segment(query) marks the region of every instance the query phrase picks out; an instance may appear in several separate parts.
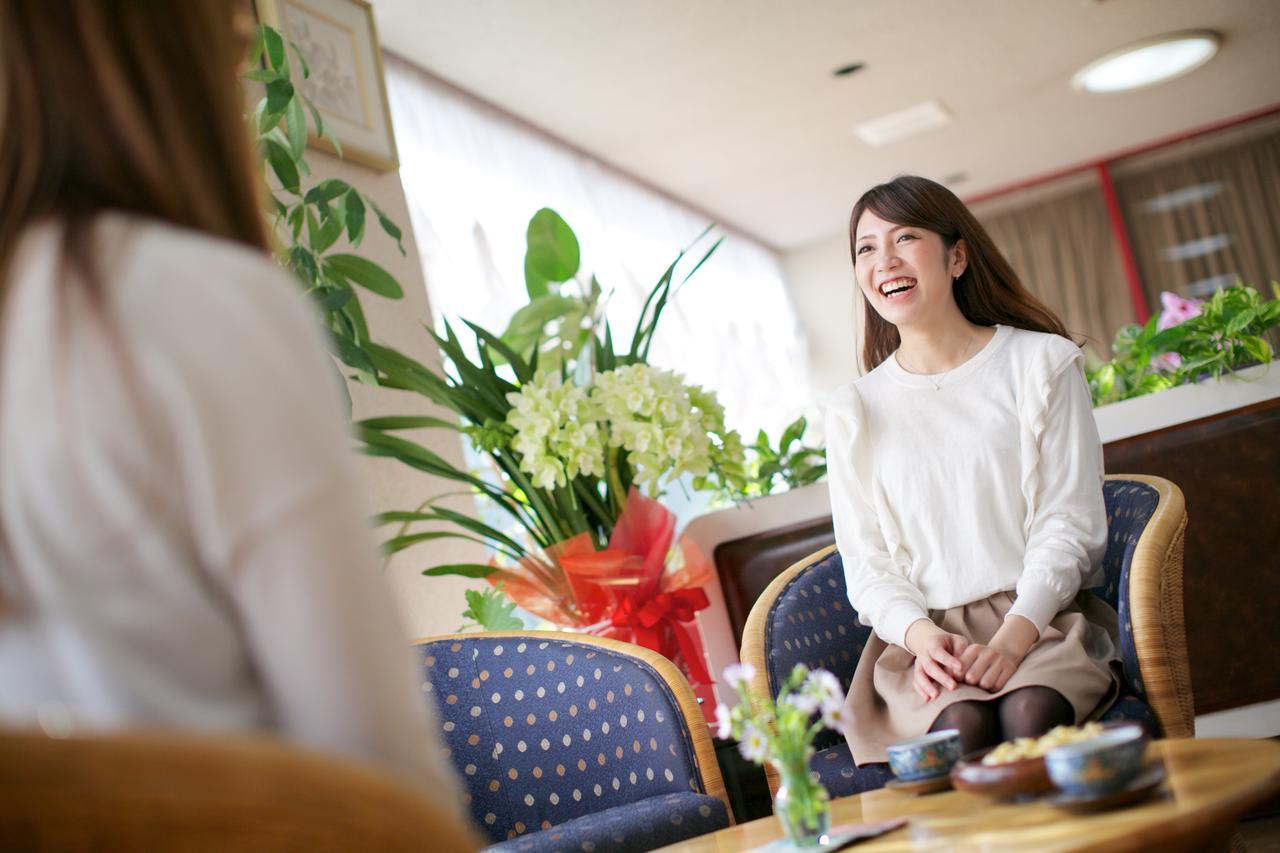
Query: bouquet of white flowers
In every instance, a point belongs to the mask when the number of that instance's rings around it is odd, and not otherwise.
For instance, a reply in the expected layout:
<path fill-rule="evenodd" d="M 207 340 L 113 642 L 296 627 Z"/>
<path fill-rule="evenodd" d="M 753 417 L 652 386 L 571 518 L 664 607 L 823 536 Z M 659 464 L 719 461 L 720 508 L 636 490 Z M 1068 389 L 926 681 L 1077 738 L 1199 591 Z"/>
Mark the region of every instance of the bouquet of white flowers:
<path fill-rule="evenodd" d="M 628 349 L 616 352 L 611 327 L 598 315 L 599 284 L 593 276 L 577 298 L 558 286 L 577 280 L 579 251 L 573 232 L 553 211 L 542 210 L 530 224 L 526 269 L 531 300 L 501 336 L 468 322 L 478 356 L 469 354 L 448 324 L 437 340 L 448 369 L 440 373 L 377 344 L 367 344 L 381 385 L 418 392 L 456 412 L 462 424 L 429 417 L 376 418 L 357 424 L 368 453 L 395 457 L 424 471 L 464 483 L 503 509 L 517 529 L 501 529 L 429 502 L 412 510 L 382 514 L 381 521 L 403 525 L 385 545 L 389 553 L 446 536 L 486 542 L 495 552 L 489 563 L 434 566 L 423 574 L 485 577 L 504 598 L 555 624 L 635 642 L 668 656 L 682 666 L 696 688 L 710 684 L 692 617 L 710 603 L 700 587 L 712 576 L 711 564 L 674 530 L 674 516 L 658 502 L 664 490 L 687 475 L 693 488 L 739 495 L 746 486 L 743 441 L 727 424 L 714 394 L 647 362 L 650 342 L 674 285 L 683 253 L 668 268 L 645 301 Z M 460 429 L 494 463 L 497 478 L 461 470 L 396 432 L 421 427 Z M 509 609 L 477 594 L 470 612 L 510 619 Z M 411 530 L 411 526 L 443 521 L 445 529 Z M 718 242 L 684 275 L 684 281 L 713 253 Z M 510 625 L 477 617 L 483 626 L 496 629 Z"/>

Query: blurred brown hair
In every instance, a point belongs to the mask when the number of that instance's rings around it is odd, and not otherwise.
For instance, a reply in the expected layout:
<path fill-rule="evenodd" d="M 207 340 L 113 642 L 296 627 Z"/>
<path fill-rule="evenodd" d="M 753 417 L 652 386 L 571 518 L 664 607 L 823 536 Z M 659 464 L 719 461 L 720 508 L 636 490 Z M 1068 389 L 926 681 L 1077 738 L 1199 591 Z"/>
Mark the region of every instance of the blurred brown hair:
<path fill-rule="evenodd" d="M 967 248 L 967 268 L 953 284 L 954 298 L 963 316 L 972 323 L 985 326 L 1000 324 L 1059 335 L 1071 339 L 1062 323 L 1052 311 L 1028 292 L 983 227 L 958 197 L 944 186 L 923 177 L 905 175 L 868 189 L 854 206 L 849 223 L 851 252 L 856 267 L 856 228 L 864 212 L 870 210 L 881 219 L 899 225 L 922 228 L 940 235 L 948 251 L 962 238 Z M 861 356 L 864 372 L 874 369 L 899 347 L 900 337 L 896 327 L 883 319 L 868 301 L 864 300 L 864 338 Z"/>
<path fill-rule="evenodd" d="M 4 318 L 12 259 L 25 230 L 40 221 L 55 220 L 65 224 L 58 287 L 62 297 L 73 287 L 81 288 L 100 307 L 104 284 L 95 267 L 89 239 L 94 216 L 103 211 L 120 211 L 213 235 L 266 251 L 269 245 L 260 206 L 262 198 L 244 117 L 243 91 L 235 73 L 245 52 L 248 24 L 245 0 L 0 0 L 0 321 Z M 12 559 L 7 539 L 0 530 L 0 573 Z M 13 608 L 13 597 L 0 588 L 0 612 Z"/>
<path fill-rule="evenodd" d="M 21 234 L 36 221 L 55 218 L 65 222 L 66 279 L 97 290 L 87 243 L 87 229 L 95 214 L 108 210 L 132 213 L 264 249 L 268 246 L 251 148 L 244 120 L 243 93 L 235 72 L 247 46 L 232 17 L 246 14 L 244 0 L 184 0 L 172 4 L 143 0 L 4 0 L 0 5 L 0 238 L 0 299 L 7 290 L 8 268 Z"/>

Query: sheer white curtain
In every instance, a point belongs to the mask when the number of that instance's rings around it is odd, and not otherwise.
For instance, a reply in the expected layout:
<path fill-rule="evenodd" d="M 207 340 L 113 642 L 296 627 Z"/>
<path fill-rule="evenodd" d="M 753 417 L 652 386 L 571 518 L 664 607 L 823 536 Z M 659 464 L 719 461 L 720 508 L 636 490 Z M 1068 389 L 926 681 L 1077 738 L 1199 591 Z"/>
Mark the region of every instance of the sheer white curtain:
<path fill-rule="evenodd" d="M 464 317 L 497 332 L 504 329 L 511 315 L 527 301 L 523 275 L 525 232 L 530 217 L 541 207 L 552 207 L 566 219 L 580 239 L 584 270 L 596 273 L 610 298 L 608 312 L 618 349 L 627 346 L 645 296 L 675 255 L 709 225 L 705 218 L 589 157 L 553 141 L 522 124 L 457 92 L 402 60 L 388 56 L 386 70 L 401 171 L 430 298 L 437 319 Z M 806 351 L 777 257 L 759 243 L 730 232 L 715 256 L 688 282 L 665 312 L 650 353 L 650 362 L 682 373 L 688 380 L 716 391 L 731 423 L 749 443 L 762 427 L 776 440 L 783 426 L 805 409 L 810 397 Z"/>

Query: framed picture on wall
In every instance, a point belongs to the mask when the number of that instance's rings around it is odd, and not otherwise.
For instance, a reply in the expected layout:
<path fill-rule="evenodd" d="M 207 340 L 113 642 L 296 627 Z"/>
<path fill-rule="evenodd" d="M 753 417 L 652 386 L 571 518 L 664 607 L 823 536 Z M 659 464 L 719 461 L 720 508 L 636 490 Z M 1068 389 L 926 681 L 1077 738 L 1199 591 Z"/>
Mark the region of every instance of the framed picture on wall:
<path fill-rule="evenodd" d="M 386 172 L 399 167 L 386 92 L 381 54 L 371 4 L 365 0 L 254 0 L 260 21 L 281 31 L 287 42 L 294 42 L 309 66 L 310 76 L 303 81 L 295 69 L 295 82 L 315 105 L 341 145 L 342 157 Z M 331 142 L 311 133 L 309 145 L 333 153 Z"/>

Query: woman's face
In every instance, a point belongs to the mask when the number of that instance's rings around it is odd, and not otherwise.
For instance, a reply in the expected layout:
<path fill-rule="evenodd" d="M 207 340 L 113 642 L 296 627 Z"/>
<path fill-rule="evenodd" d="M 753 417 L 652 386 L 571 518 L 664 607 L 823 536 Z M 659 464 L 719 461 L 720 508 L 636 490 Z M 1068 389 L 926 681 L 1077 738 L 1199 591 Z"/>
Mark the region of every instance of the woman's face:
<path fill-rule="evenodd" d="M 953 279 L 963 271 L 965 265 L 963 240 L 949 251 L 938 234 L 923 228 L 900 225 L 884 220 L 868 209 L 861 216 L 856 226 L 854 247 L 855 275 L 865 297 L 883 319 L 896 326 L 926 325 L 950 312 L 958 312 L 952 291 Z"/>

